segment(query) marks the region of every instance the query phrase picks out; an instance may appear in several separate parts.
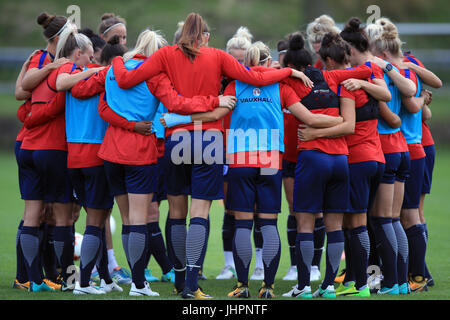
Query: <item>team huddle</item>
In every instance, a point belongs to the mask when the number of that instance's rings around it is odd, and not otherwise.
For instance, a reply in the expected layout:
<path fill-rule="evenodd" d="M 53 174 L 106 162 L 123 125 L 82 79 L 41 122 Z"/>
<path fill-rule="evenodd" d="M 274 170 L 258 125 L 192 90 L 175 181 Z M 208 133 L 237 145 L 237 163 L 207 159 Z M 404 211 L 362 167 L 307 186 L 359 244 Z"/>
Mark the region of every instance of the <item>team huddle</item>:
<path fill-rule="evenodd" d="M 275 298 L 274 284 L 282 249 L 277 222 L 284 192 L 290 208 L 286 226 L 291 268 L 282 280 L 297 280 L 297 284 L 282 296 L 303 299 L 349 296 L 368 297 L 372 294 L 399 295 L 425 291 L 435 284 L 425 262 L 428 233 L 424 216 L 424 196 L 430 192 L 435 153 L 433 138 L 426 123 L 431 117 L 432 92 L 423 87 L 441 88 L 443 82 L 410 53 L 403 52 L 397 27 L 386 17 L 364 27 L 359 18 L 351 18 L 341 31 L 330 16 L 322 15 L 309 24 L 305 34 L 296 31 L 277 42 L 278 62 L 272 59 L 270 48 L 261 41 L 254 42 L 247 28 L 241 27 L 227 43 L 226 51 L 209 47 L 210 28 L 200 15 L 192 12 L 178 28 L 171 46 L 158 31 L 144 29 L 132 50 L 126 48 L 126 21 L 115 14 L 104 14 L 96 35 L 91 29 L 79 29 L 65 17 L 42 13 L 37 19 L 47 41 L 46 49 L 33 52 L 24 64 L 16 82 L 16 99 L 24 101 L 16 113 L 23 125 L 17 137 L 15 146 L 21 196 L 26 208 L 18 228 L 16 243 L 17 267 L 13 288 L 35 292 L 70 291 L 74 294 L 103 294 L 123 290 L 121 284 L 131 284 L 129 296 L 159 296 L 148 284 L 158 280 L 147 267 L 152 254 L 162 270 L 161 281 L 174 283 L 174 294 L 186 299 L 212 299 L 199 285 L 210 232 L 209 214 L 212 200 L 223 200 L 225 207 L 222 231 L 224 267 L 216 279 L 237 279 L 236 286 L 226 295 L 236 298 L 250 298 L 249 279 L 263 281 L 257 292 L 259 298 Z M 116 264 L 111 235 L 110 216 L 115 202 L 122 218 L 122 244 L 130 271 Z M 73 279 L 75 225 L 82 207 L 86 213 L 86 225 L 81 246 L 79 276 Z M 163 238 L 159 223 L 159 204 L 167 199 L 169 207 Z M 313 293 L 310 282 L 322 279 L 320 265 L 326 237 L 326 267 L 321 285 Z M 368 282 L 368 266 L 379 268 L 383 274 Z M 256 259 L 255 271 L 249 276 L 253 253 L 252 230 Z M 345 253 L 345 270 L 338 276 L 341 254 Z"/>

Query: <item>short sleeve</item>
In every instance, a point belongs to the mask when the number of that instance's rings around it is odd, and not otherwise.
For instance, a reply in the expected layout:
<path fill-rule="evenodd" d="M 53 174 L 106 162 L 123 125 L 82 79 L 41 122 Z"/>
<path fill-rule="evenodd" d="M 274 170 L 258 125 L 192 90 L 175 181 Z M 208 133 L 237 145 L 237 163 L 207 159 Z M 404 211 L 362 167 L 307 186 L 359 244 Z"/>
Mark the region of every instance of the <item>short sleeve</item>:
<path fill-rule="evenodd" d="M 28 70 L 33 68 L 37 68 L 40 69 L 48 63 L 49 61 L 47 57 L 47 53 L 41 50 L 40 50 L 32 57 L 28 66 Z"/>
<path fill-rule="evenodd" d="M 279 84 L 280 88 L 280 95 L 282 107 L 283 109 L 287 108 L 300 101 L 300 99 L 293 89 L 288 85 L 281 83 Z"/>
<path fill-rule="evenodd" d="M 223 94 L 225 96 L 236 96 L 235 81 L 231 81 L 226 87 Z"/>
<path fill-rule="evenodd" d="M 338 86 L 337 95 L 340 97 L 348 98 L 353 100 L 356 101 L 356 97 L 355 96 L 351 91 L 347 90 L 344 86 L 340 85 Z"/>

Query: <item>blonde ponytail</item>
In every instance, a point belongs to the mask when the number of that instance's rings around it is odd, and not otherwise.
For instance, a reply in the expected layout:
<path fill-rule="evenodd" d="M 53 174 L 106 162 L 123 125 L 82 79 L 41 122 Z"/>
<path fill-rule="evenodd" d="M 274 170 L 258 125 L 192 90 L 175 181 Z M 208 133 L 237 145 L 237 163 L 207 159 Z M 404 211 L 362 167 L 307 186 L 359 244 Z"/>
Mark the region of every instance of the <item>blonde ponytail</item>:
<path fill-rule="evenodd" d="M 59 36 L 59 40 L 58 41 L 56 50 L 55 59 L 58 59 L 64 57 L 68 58 L 77 47 L 84 52 L 88 46 L 92 47 L 92 43 L 88 37 L 84 34 L 78 33 L 76 25 L 68 22 Z"/>
<path fill-rule="evenodd" d="M 244 62 L 245 65 L 251 67 L 260 65 L 267 61 L 267 60 L 272 58 L 270 55 L 270 48 L 263 43 L 264 42 L 258 41 L 254 43 L 247 49 Z"/>
<path fill-rule="evenodd" d="M 168 44 L 167 42 L 159 32 L 160 31 L 154 31 L 147 29 L 140 34 L 137 40 L 136 46 L 133 50 L 129 51 L 125 54 L 123 58 L 124 62 L 125 62 L 133 58 L 137 54 L 141 54 L 148 57 L 150 56 L 160 48 Z"/>

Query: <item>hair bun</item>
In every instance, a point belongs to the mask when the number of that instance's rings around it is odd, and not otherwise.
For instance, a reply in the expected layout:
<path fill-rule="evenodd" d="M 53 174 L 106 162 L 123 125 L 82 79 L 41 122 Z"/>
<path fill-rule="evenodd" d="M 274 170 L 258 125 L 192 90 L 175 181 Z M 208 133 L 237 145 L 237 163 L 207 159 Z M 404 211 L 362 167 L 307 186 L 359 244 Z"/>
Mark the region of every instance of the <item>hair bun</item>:
<path fill-rule="evenodd" d="M 352 18 L 351 18 L 347 25 L 350 31 L 356 32 L 360 30 L 361 23 L 362 23 L 360 19 L 356 17 Z"/>
<path fill-rule="evenodd" d="M 104 13 L 101 18 L 102 21 L 112 18 L 116 17 L 115 16 L 115 14 L 113 13 Z"/>
<path fill-rule="evenodd" d="M 114 45 L 118 45 L 120 42 L 120 37 L 117 35 L 115 35 L 107 42 L 108 44 L 113 46 Z"/>
<path fill-rule="evenodd" d="M 305 42 L 303 36 L 299 33 L 295 33 L 291 35 L 289 41 L 289 49 L 292 50 L 300 50 L 304 49 Z"/>
<path fill-rule="evenodd" d="M 48 13 L 44 12 L 45 13 L 41 13 L 37 18 L 37 22 L 38 24 L 43 26 L 43 27 L 45 30 L 52 21 L 55 17 L 54 15 L 52 16 L 51 17 Z"/>
<path fill-rule="evenodd" d="M 396 26 L 389 20 L 385 18 L 380 18 L 377 22 L 383 29 L 382 33 L 381 38 L 385 40 L 393 40 L 397 38 L 398 36 L 398 30 Z"/>
<path fill-rule="evenodd" d="M 88 28 L 84 28 L 80 30 L 79 29 L 79 33 L 81 33 L 85 35 L 89 38 L 91 38 L 95 35 L 92 29 Z"/>
<path fill-rule="evenodd" d="M 335 22 L 334 19 L 330 16 L 325 14 L 315 19 L 315 21 L 316 23 L 325 25 L 331 27 L 335 26 Z"/>

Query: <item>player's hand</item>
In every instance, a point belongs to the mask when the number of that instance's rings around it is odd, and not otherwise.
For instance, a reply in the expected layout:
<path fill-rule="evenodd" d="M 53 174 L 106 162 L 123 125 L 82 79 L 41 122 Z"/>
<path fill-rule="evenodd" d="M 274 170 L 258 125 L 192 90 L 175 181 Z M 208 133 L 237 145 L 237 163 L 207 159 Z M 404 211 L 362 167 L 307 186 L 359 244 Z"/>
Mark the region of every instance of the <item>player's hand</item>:
<path fill-rule="evenodd" d="M 432 100 L 432 92 L 428 90 L 424 89 L 421 92 L 421 97 L 422 95 L 425 99 L 424 101 L 427 106 L 431 104 Z"/>
<path fill-rule="evenodd" d="M 297 78 L 301 80 L 304 84 L 307 87 L 312 88 L 314 85 L 314 83 L 302 72 L 295 69 L 291 68 L 292 72 L 291 77 Z"/>
<path fill-rule="evenodd" d="M 96 67 L 91 69 L 95 72 L 93 73 L 96 73 L 106 68 L 106 66 L 102 66 L 100 67 Z"/>
<path fill-rule="evenodd" d="M 219 107 L 225 107 L 231 110 L 233 110 L 235 106 L 237 99 L 235 96 L 226 96 L 220 95 L 219 98 Z"/>
<path fill-rule="evenodd" d="M 161 119 L 160 117 L 160 122 L 164 127 L 166 130 L 168 127 L 165 120 L 164 115 L 168 114 L 167 113 L 163 113 Z"/>
<path fill-rule="evenodd" d="M 347 79 L 341 83 L 347 90 L 352 92 L 358 90 L 362 88 L 361 81 L 362 80 L 356 79 Z"/>
<path fill-rule="evenodd" d="M 70 62 L 70 60 L 66 58 L 59 58 L 48 65 L 52 70 L 56 69 L 65 64 L 69 62 Z"/>
<path fill-rule="evenodd" d="M 272 61 L 271 66 L 269 67 L 277 69 L 281 69 L 281 63 L 280 65 L 279 61 Z"/>
<path fill-rule="evenodd" d="M 134 131 L 136 132 L 143 135 L 150 135 L 152 132 L 152 121 L 139 121 L 135 123 Z"/>
<path fill-rule="evenodd" d="M 314 135 L 315 129 L 303 124 L 304 125 L 299 125 L 298 132 L 298 136 L 299 140 L 304 142 L 309 141 L 316 139 L 316 136 Z"/>

